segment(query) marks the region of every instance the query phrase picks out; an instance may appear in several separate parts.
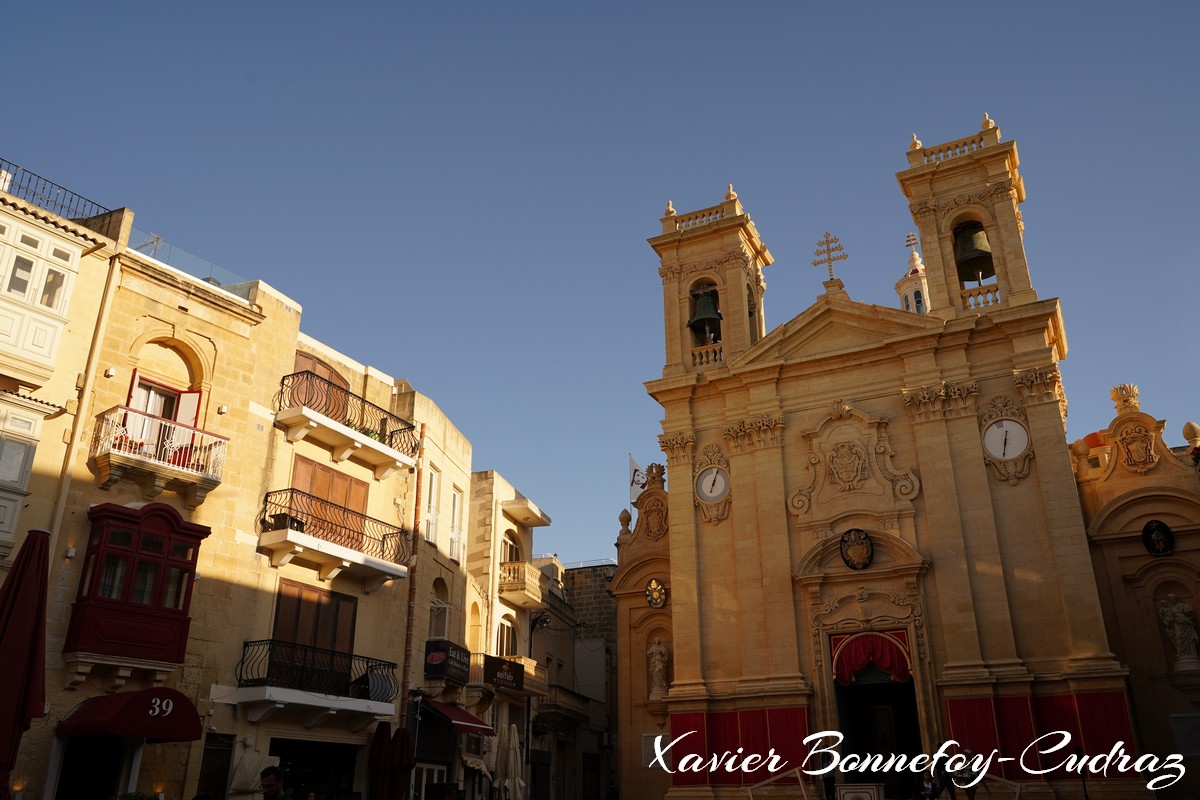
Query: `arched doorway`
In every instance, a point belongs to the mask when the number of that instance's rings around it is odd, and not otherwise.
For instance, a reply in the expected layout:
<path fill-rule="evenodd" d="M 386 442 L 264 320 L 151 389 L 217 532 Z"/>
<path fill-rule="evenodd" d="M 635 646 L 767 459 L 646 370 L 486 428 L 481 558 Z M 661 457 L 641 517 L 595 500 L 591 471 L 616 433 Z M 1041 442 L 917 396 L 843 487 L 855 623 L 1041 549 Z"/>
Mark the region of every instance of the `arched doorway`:
<path fill-rule="evenodd" d="M 831 635 L 830 642 L 833 659 L 838 728 L 844 737 L 841 754 L 895 754 L 915 755 L 922 752 L 922 740 L 906 630 Z M 849 782 L 884 783 L 887 797 L 908 797 L 913 793 L 915 776 L 890 772 L 857 778 L 847 775 Z"/>

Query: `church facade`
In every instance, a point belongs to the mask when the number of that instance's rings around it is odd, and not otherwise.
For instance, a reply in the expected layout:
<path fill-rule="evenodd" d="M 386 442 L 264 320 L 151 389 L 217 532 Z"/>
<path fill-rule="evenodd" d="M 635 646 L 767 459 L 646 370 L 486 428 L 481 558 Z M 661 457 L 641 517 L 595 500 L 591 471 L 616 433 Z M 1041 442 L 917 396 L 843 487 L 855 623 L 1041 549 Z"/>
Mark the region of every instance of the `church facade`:
<path fill-rule="evenodd" d="M 1160 622 L 1167 593 L 1189 613 L 1198 575 L 1190 542 L 1200 522 L 1200 482 L 1190 459 L 1165 447 L 1161 424 L 1129 405 L 1093 443 L 1067 443 L 1065 396 L 1057 364 L 1068 352 L 1059 302 L 1037 295 L 1026 260 L 1020 204 L 1026 197 L 1016 148 L 986 116 L 979 132 L 932 148 L 914 140 L 898 180 L 910 203 L 922 250 L 897 286 L 898 309 L 855 302 L 832 272 L 815 304 L 770 332 L 765 329 L 763 272 L 774 259 L 731 187 L 722 204 L 682 215 L 669 206 L 651 245 L 659 257 L 664 299 L 665 367 L 646 389 L 662 405 L 664 466 L 652 466 L 635 522 L 623 520 L 613 592 L 617 602 L 621 790 L 626 797 L 802 796 L 793 768 L 821 766 L 803 740 L 818 731 L 840 732 L 839 754 L 933 754 L 948 739 L 977 754 L 1000 753 L 987 768 L 989 791 L 1032 797 L 1143 797 L 1151 775 L 1111 770 L 1105 779 L 1059 767 L 1067 754 L 1177 752 L 1166 718 L 1187 708 L 1191 662 L 1173 648 L 1196 629 L 1181 620 L 1174 640 Z M 838 772 L 836 783 L 865 797 L 911 797 L 917 777 L 905 772 Z M 723 755 L 773 753 L 788 767 L 681 769 Z M 1157 555 L 1142 547 L 1143 529 L 1157 513 L 1174 549 Z M 838 246 L 826 235 L 826 263 L 837 261 Z M 1045 733 L 1063 735 L 1027 749 Z"/>

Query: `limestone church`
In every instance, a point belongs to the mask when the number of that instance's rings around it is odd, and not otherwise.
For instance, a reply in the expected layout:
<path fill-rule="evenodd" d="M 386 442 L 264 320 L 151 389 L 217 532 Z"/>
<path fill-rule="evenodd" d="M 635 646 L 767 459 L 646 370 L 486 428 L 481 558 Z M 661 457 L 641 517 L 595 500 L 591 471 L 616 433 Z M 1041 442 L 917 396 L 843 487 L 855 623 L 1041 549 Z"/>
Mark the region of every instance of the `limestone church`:
<path fill-rule="evenodd" d="M 825 787 L 766 770 L 669 773 L 652 763 L 655 737 L 681 738 L 669 755 L 676 766 L 686 754 L 777 753 L 794 768 L 804 761 L 807 734 L 839 730 L 842 753 L 934 753 L 943 741 L 1020 760 L 992 763 L 978 797 L 1149 798 L 1148 774 L 1110 772 L 1108 777 L 1057 768 L 1069 754 L 1108 754 L 1119 741 L 1129 754 L 1200 754 L 1200 675 L 1193 607 L 1200 578 L 1200 480 L 1188 449 L 1170 450 L 1161 436 L 1163 424 L 1140 410 L 1136 386 L 1116 387 L 1117 415 L 1109 428 L 1072 444 L 1066 439 L 1066 400 L 1057 365 L 1068 351 L 1059 301 L 1038 296 L 1027 264 L 1019 205 L 1027 196 L 1015 147 L 986 116 L 979 132 L 928 148 L 914 138 L 898 181 L 910 204 L 921 247 L 897 285 L 897 308 L 855 302 L 832 273 L 815 304 L 769 333 L 764 326 L 764 270 L 773 257 L 731 187 L 722 204 L 687 214 L 668 209 L 650 243 L 661 261 L 666 359 L 661 377 L 645 385 L 663 409 L 664 466 L 651 466 L 635 524 L 623 514 L 617 571 L 620 789 L 623 797 L 815 797 Z M 846 774 L 837 776 L 838 797 L 879 800 L 914 796 L 914 776 Z M 1065 730 L 1071 740 L 1055 753 L 1021 755 L 1040 735 Z M 1187 756 L 1188 775 L 1160 797 L 1196 797 L 1200 762 Z M 826 235 L 827 264 L 837 259 L 838 245 Z M 1184 432 L 1196 448 L 1200 429 L 1191 424 Z"/>

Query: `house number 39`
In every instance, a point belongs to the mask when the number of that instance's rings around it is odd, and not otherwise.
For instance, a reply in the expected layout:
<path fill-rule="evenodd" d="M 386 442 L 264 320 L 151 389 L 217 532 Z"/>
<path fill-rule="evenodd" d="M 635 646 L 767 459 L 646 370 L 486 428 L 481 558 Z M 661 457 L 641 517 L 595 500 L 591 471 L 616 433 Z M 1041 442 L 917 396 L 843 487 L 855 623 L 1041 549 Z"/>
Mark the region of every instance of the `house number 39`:
<path fill-rule="evenodd" d="M 149 716 L 169 715 L 173 709 L 173 703 L 171 699 L 152 698 L 151 702 L 152 706 L 148 713 Z"/>

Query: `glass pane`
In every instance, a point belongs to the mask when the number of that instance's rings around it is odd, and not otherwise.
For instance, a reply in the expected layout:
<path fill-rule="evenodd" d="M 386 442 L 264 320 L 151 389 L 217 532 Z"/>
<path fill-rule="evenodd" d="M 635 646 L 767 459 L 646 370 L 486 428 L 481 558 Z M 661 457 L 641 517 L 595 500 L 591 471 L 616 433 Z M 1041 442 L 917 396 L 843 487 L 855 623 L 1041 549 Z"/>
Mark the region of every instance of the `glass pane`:
<path fill-rule="evenodd" d="M 110 554 L 106 556 L 100 582 L 98 596 L 107 598 L 121 599 L 127 567 L 128 559 L 124 557 Z"/>
<path fill-rule="evenodd" d="M 20 237 L 21 244 L 37 249 L 40 245 L 40 241 L 33 237 L 23 233 Z"/>
<path fill-rule="evenodd" d="M 130 602 L 144 604 L 152 604 L 154 597 L 157 577 L 159 569 L 159 563 L 153 562 L 139 561 L 134 578 L 134 584 L 130 596 Z"/>
<path fill-rule="evenodd" d="M 183 610 L 189 573 L 177 567 L 171 567 L 168 571 L 168 578 L 165 588 L 163 602 L 163 607 Z"/>
<path fill-rule="evenodd" d="M 8 283 L 7 292 L 22 295 L 26 294 L 34 265 L 31 260 L 18 256 L 15 260 L 13 269 Z"/>
<path fill-rule="evenodd" d="M 89 554 L 85 562 L 79 594 L 80 597 L 87 597 L 91 588 L 92 578 L 92 571 L 94 563 L 94 554 Z"/>
<path fill-rule="evenodd" d="M 159 555 L 163 554 L 165 545 L 165 541 L 162 537 L 153 535 L 145 534 L 142 538 L 139 549 L 141 552 Z"/>
<path fill-rule="evenodd" d="M 130 530 L 115 528 L 111 530 L 107 541 L 111 545 L 122 547 L 131 547 L 133 542 L 134 532 Z"/>
<path fill-rule="evenodd" d="M 53 269 L 49 269 L 44 283 L 40 301 L 41 305 L 52 309 L 57 308 L 61 292 L 65 282 L 65 277 L 63 273 Z"/>
<path fill-rule="evenodd" d="M 23 486 L 25 475 L 25 466 L 31 445 L 27 443 L 9 439 L 0 439 L 0 483 L 5 483 L 16 486 Z"/>
<path fill-rule="evenodd" d="M 177 559 L 193 561 L 193 548 L 186 543 L 172 542 L 171 547 L 171 557 Z"/>
<path fill-rule="evenodd" d="M 69 263 L 70 261 L 70 253 L 64 249 L 55 247 L 52 251 L 52 255 L 56 258 L 64 262 Z"/>

